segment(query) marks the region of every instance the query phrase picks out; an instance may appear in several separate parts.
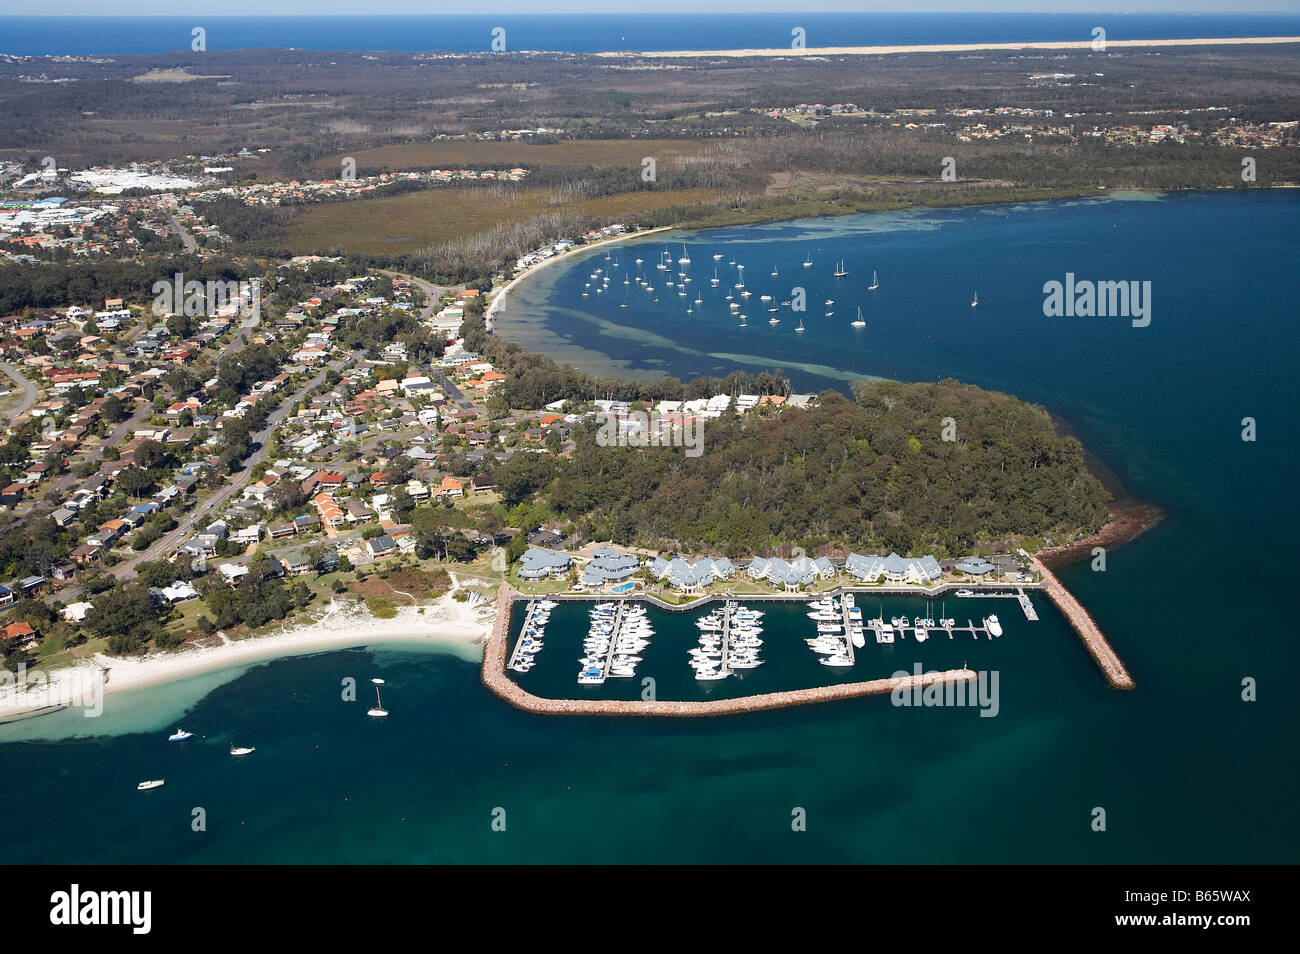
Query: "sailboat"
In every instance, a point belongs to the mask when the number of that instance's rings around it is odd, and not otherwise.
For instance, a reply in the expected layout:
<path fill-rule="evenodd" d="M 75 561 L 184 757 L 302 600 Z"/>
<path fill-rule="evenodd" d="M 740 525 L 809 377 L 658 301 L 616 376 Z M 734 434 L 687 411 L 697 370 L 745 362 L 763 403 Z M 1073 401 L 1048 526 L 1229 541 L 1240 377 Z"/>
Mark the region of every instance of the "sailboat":
<path fill-rule="evenodd" d="M 685 245 L 682 245 L 683 250 L 682 257 L 678 259 L 678 264 L 688 265 L 691 261 L 687 252 Z"/>
<path fill-rule="evenodd" d="M 798 332 L 805 332 L 805 327 L 803 323 L 801 317 L 799 324 L 795 330 Z"/>
<path fill-rule="evenodd" d="M 771 273 L 772 278 L 773 277 L 777 277 L 778 275 L 778 271 L 776 266 L 775 265 Z"/>
<path fill-rule="evenodd" d="M 813 264 L 810 255 L 807 255 L 805 260 L 803 263 L 803 267 L 808 268 Z"/>
<path fill-rule="evenodd" d="M 879 286 L 877 274 L 875 270 L 873 270 L 873 279 L 872 284 L 868 286 L 868 290 L 876 290 Z"/>
<path fill-rule="evenodd" d="M 850 324 L 854 327 L 864 327 L 866 323 L 862 316 L 861 309 L 858 305 L 857 314 L 857 319 Z"/>
<path fill-rule="evenodd" d="M 974 308 L 978 306 L 979 302 L 977 292 L 974 292 L 972 302 L 970 303 L 970 307 Z"/>
<path fill-rule="evenodd" d="M 848 274 L 843 260 L 840 260 L 834 273 L 834 277 L 844 277 Z"/>
<path fill-rule="evenodd" d="M 715 272 L 714 276 L 711 280 L 711 285 L 715 286 L 715 287 L 719 285 L 720 280 L 717 275 L 717 268 L 715 265 Z"/>
<path fill-rule="evenodd" d="M 382 701 L 380 697 L 380 693 L 379 686 L 383 684 L 384 680 L 376 678 L 371 680 L 376 687 L 377 702 L 375 707 L 370 708 L 367 712 L 367 715 L 373 717 L 386 717 L 389 712 L 382 707 Z"/>

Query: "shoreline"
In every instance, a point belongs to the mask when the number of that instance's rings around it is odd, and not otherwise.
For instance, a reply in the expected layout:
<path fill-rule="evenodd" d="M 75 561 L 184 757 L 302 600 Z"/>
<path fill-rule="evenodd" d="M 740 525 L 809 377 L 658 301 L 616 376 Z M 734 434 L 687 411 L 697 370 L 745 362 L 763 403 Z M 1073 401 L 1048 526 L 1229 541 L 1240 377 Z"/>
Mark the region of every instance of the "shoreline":
<path fill-rule="evenodd" d="M 493 333 L 493 322 L 509 291 L 522 281 L 537 274 L 546 267 L 570 257 L 580 252 L 587 251 L 603 246 L 631 240 L 660 232 L 683 228 L 679 226 L 662 226 L 651 229 L 646 229 L 602 239 L 596 242 L 577 245 L 561 253 L 536 264 L 515 276 L 503 286 L 491 293 L 491 298 L 484 313 L 485 326 L 489 333 Z"/>
<path fill-rule="evenodd" d="M 916 53 L 960 53 L 990 51 L 1055 50 L 1092 52 L 1092 39 L 1072 41 L 1044 41 L 956 44 L 932 44 L 914 45 L 783 48 L 689 51 L 610 51 L 591 54 L 600 57 L 624 59 L 637 58 L 684 58 L 810 57 L 884 55 Z M 1259 37 L 1106 40 L 1106 48 L 1183 47 L 1300 44 L 1300 37 Z"/>
<path fill-rule="evenodd" d="M 1099 531 L 1075 542 L 1048 547 L 1033 553 L 1034 557 L 1049 567 L 1058 567 L 1089 558 L 1094 547 L 1109 548 L 1127 543 L 1161 523 L 1166 516 L 1163 510 L 1153 504 L 1132 500 L 1110 507 L 1108 520 Z"/>
<path fill-rule="evenodd" d="M 46 679 L 33 682 L 29 676 L 26 691 L 0 684 L 0 720 L 10 721 L 75 705 L 93 704 L 96 692 L 105 696 L 169 683 L 221 669 L 325 651 L 406 642 L 432 641 L 448 645 L 477 646 L 487 641 L 493 623 L 481 613 L 495 604 L 458 603 L 447 593 L 435 603 L 401 608 L 394 619 L 377 619 L 367 612 L 334 601 L 315 619 L 270 634 L 226 642 L 220 645 L 161 652 L 139 657 L 113 657 L 98 653 L 76 664 L 43 673 Z"/>

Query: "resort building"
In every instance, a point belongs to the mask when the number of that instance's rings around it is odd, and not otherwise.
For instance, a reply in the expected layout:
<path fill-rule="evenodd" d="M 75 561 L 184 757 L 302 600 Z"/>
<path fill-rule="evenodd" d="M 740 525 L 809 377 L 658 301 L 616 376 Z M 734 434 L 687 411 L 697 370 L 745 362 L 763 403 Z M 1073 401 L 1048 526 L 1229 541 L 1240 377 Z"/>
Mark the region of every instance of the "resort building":
<path fill-rule="evenodd" d="M 534 580 L 563 575 L 572 566 L 572 560 L 567 554 L 546 550 L 536 547 L 529 547 L 520 558 L 518 574 L 521 580 Z"/>
<path fill-rule="evenodd" d="M 747 572 L 751 579 L 758 581 L 765 580 L 775 586 L 783 587 L 787 590 L 796 590 L 800 587 L 810 586 L 814 581 L 833 578 L 836 569 L 827 557 L 813 559 L 803 556 L 790 561 L 779 558 L 756 557 L 750 564 Z"/>
<path fill-rule="evenodd" d="M 942 570 L 937 560 L 931 554 L 920 558 L 903 558 L 892 552 L 888 557 L 868 556 L 851 552 L 845 563 L 845 570 L 858 582 L 876 582 L 882 579 L 889 583 L 904 583 L 918 585 L 926 585 L 939 581 L 942 577 Z"/>
<path fill-rule="evenodd" d="M 968 557 L 955 564 L 954 569 L 965 574 L 975 576 L 981 576 L 995 571 L 995 566 L 991 563 L 981 558 L 975 557 Z"/>
<path fill-rule="evenodd" d="M 617 552 L 607 546 L 601 546 L 595 550 L 590 561 L 584 569 L 580 579 L 584 587 L 599 587 L 624 581 L 635 575 L 640 568 L 640 561 L 636 556 Z"/>
<path fill-rule="evenodd" d="M 734 574 L 734 566 L 726 557 L 716 560 L 702 558 L 693 563 L 679 557 L 669 560 L 660 557 L 652 561 L 649 568 L 656 579 L 665 581 L 667 585 L 688 595 L 693 595 L 720 580 L 730 579 Z"/>

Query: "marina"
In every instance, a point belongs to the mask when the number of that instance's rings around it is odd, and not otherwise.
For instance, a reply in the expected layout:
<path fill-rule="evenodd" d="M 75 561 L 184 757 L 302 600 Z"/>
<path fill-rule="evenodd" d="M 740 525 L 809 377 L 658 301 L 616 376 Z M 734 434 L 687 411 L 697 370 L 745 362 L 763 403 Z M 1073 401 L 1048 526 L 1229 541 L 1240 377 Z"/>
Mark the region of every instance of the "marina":
<path fill-rule="evenodd" d="M 505 670 L 512 604 L 520 595 L 507 585 L 498 594 L 496 623 L 485 649 L 481 675 L 484 685 L 512 706 L 538 714 L 680 717 L 702 717 L 751 712 L 901 692 L 912 693 L 927 689 L 974 682 L 979 676 L 974 670 L 964 667 L 914 674 L 897 674 L 886 677 L 790 690 L 756 693 L 733 697 L 698 700 L 565 698 L 546 698 L 530 692 L 508 677 Z"/>
<path fill-rule="evenodd" d="M 579 695 L 573 694 L 574 671 L 558 664 L 565 652 L 538 668 L 507 669 L 502 675 L 535 697 L 577 702 L 647 701 L 653 705 L 697 701 L 713 704 L 887 678 L 914 666 L 940 671 L 998 669 L 1014 664 L 996 647 L 1006 626 L 995 613 L 956 614 L 946 603 L 928 601 L 926 588 L 909 585 L 884 587 L 842 587 L 821 593 L 711 594 L 684 604 L 671 604 L 651 594 L 549 594 L 546 601 L 552 605 L 547 641 L 577 647 Z M 505 640 L 518 651 L 524 629 L 535 635 L 539 599 L 516 596 L 508 603 Z M 975 583 L 961 589 L 991 599 L 1019 600 L 1020 590 Z M 935 595 L 954 597 L 955 583 L 932 588 Z M 1032 592 L 1042 584 L 1025 584 L 1024 596 L 1033 610 Z M 1068 618 L 1054 615 L 1053 627 L 1068 626 Z M 879 607 L 863 607 L 863 598 L 879 599 Z M 1021 627 L 1034 620 L 1024 612 Z"/>

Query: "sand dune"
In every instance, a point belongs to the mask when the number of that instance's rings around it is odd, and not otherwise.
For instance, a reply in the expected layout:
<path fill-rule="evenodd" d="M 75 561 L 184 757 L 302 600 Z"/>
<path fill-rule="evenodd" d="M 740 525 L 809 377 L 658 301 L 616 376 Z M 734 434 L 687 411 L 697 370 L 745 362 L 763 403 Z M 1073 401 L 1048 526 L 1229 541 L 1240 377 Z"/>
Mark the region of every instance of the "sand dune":
<path fill-rule="evenodd" d="M 767 57 L 815 57 L 857 55 L 878 55 L 908 53 L 955 53 L 1006 50 L 1062 50 L 1085 51 L 1091 49 L 1091 39 L 1076 41 L 1058 41 L 889 46 L 825 47 L 691 51 L 611 52 L 595 54 L 600 56 L 629 58 L 644 57 L 670 58 Z M 1300 43 L 1300 37 L 1244 37 L 1240 38 L 1208 38 L 1129 40 L 1107 40 L 1105 49 L 1122 48 L 1285 44 Z"/>

